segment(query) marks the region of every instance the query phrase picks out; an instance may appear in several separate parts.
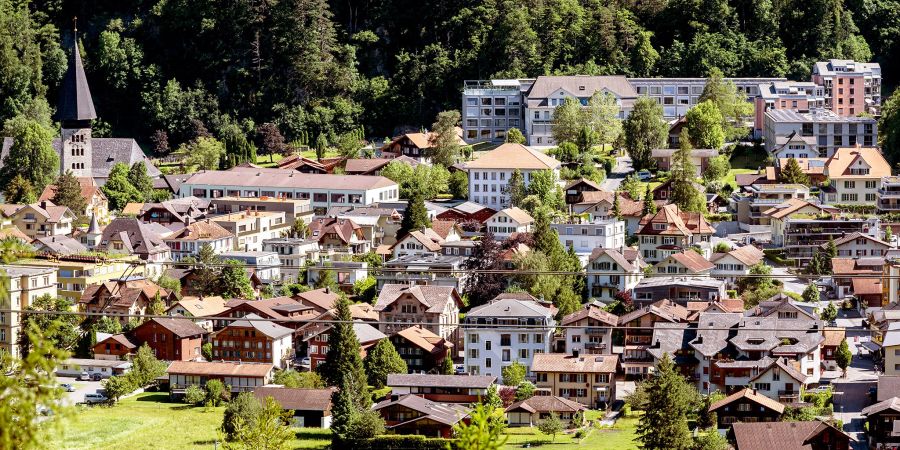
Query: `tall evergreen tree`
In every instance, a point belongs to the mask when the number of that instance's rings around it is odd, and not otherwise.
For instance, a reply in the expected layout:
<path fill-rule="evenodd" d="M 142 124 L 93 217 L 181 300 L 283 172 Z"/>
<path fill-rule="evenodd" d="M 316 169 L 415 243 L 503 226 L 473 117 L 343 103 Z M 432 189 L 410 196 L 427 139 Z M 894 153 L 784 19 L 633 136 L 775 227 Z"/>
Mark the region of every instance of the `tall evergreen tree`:
<path fill-rule="evenodd" d="M 226 260 L 224 266 L 221 270 L 221 277 L 218 292 L 223 296 L 227 298 L 233 298 L 254 299 L 254 292 L 251 283 L 246 271 L 245 264 L 236 260 Z"/>
<path fill-rule="evenodd" d="M 56 192 L 52 199 L 55 204 L 68 207 L 74 214 L 83 219 L 85 215 L 87 207 L 87 201 L 82 195 L 81 186 L 78 180 L 71 171 L 67 171 L 56 180 Z"/>
<path fill-rule="evenodd" d="M 146 165 L 140 161 L 133 164 L 130 168 L 127 177 L 128 180 L 131 184 L 140 194 L 145 202 L 151 201 L 153 197 L 153 179 L 148 175 Z"/>
<path fill-rule="evenodd" d="M 376 389 L 382 389 L 386 384 L 388 375 L 393 374 L 403 374 L 407 373 L 407 364 L 401 357 L 389 339 L 381 339 L 373 348 L 368 351 L 366 356 L 363 361 L 369 384 Z"/>
<path fill-rule="evenodd" d="M 422 228 L 431 226 L 431 222 L 428 216 L 427 210 L 425 206 L 423 196 L 417 192 L 412 194 L 408 200 L 407 207 L 403 215 L 400 227 L 397 232 L 397 239 L 401 238 L 411 231 L 418 230 Z"/>
<path fill-rule="evenodd" d="M 488 229 L 473 250 L 472 257 L 466 259 L 463 266 L 467 273 L 465 292 L 469 307 L 475 307 L 486 303 L 504 290 L 506 286 L 505 275 L 493 273 L 485 273 L 485 271 L 493 271 L 502 268 L 500 257 L 501 249 L 492 232 Z"/>
<path fill-rule="evenodd" d="M 16 174 L 3 190 L 4 199 L 6 203 L 15 204 L 28 204 L 36 202 L 37 198 L 33 185 L 24 177 L 20 174 Z"/>
<path fill-rule="evenodd" d="M 694 186 L 696 177 L 696 168 L 691 159 L 691 149 L 690 136 L 688 130 L 683 129 L 680 139 L 680 148 L 675 154 L 671 174 L 672 191 L 671 198 L 672 203 L 676 204 L 681 209 L 687 211 L 702 212 L 705 208 L 705 200 L 700 191 Z"/>
<path fill-rule="evenodd" d="M 510 200 L 510 206 L 517 207 L 521 207 L 522 202 L 527 194 L 523 176 L 519 169 L 515 169 L 508 182 L 508 193 Z"/>
<path fill-rule="evenodd" d="M 796 184 L 809 185 L 810 183 L 809 177 L 803 172 L 798 162 L 795 158 L 790 158 L 780 172 L 780 178 L 782 183 L 791 184 Z"/>
<path fill-rule="evenodd" d="M 668 131 L 668 127 L 663 115 L 662 106 L 653 98 L 642 96 L 635 102 L 633 110 L 623 124 L 624 140 L 625 148 L 632 161 L 635 170 L 650 169 L 654 166 L 651 154 L 653 149 L 665 146 Z"/>
<path fill-rule="evenodd" d="M 652 192 L 648 183 L 643 200 L 643 204 L 642 215 L 652 214 L 656 213 L 658 209 L 656 203 L 654 202 Z"/>
<path fill-rule="evenodd" d="M 613 199 L 612 212 L 613 216 L 617 219 L 621 219 L 620 199 L 620 193 L 617 191 L 613 193 L 614 201 Z"/>
<path fill-rule="evenodd" d="M 644 386 L 651 401 L 647 402 L 644 413 L 637 427 L 637 439 L 643 450 L 688 450 L 692 448 L 693 443 L 688 424 L 688 414 L 691 409 L 692 395 L 691 391 L 694 390 L 676 370 L 671 358 L 666 352 L 658 363 L 656 371 L 649 380 L 644 382 Z"/>

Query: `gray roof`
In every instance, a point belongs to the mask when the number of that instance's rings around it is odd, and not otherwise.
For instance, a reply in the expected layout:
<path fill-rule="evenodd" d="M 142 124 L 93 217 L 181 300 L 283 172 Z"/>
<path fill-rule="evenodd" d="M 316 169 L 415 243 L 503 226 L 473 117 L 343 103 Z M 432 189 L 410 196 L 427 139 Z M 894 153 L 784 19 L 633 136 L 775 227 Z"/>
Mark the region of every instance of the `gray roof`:
<path fill-rule="evenodd" d="M 486 375 L 448 375 L 426 374 L 388 374 L 386 385 L 392 387 L 441 387 L 464 388 L 476 389 L 481 388 L 486 389 L 496 382 L 497 377 Z"/>
<path fill-rule="evenodd" d="M 392 428 L 405 425 L 409 422 L 413 422 L 424 419 L 429 419 L 447 425 L 453 425 L 459 422 L 464 418 L 468 416 L 468 408 L 459 404 L 445 403 L 437 403 L 416 395 L 408 394 L 396 399 L 389 398 L 373 406 L 373 409 L 377 411 L 384 408 L 398 404 L 421 413 L 421 416 L 405 421 L 388 426 L 387 428 Z"/>
<path fill-rule="evenodd" d="M 664 276 L 665 277 L 656 276 L 654 277 L 646 277 L 640 280 L 634 289 L 642 288 L 646 288 L 658 286 L 681 286 L 714 289 L 718 289 L 725 284 L 724 280 L 702 277 Z"/>
<path fill-rule="evenodd" d="M 776 122 L 793 123 L 801 123 L 814 122 L 819 123 L 823 122 L 844 123 L 874 123 L 876 119 L 868 117 L 846 116 L 841 116 L 829 110 L 821 109 L 814 109 L 809 112 L 802 113 L 794 110 L 786 109 L 773 109 L 765 112 L 765 115 Z"/>
<path fill-rule="evenodd" d="M 376 328 L 364 322 L 358 320 L 354 322 L 353 327 L 356 337 L 360 343 L 366 343 L 380 340 L 386 338 L 387 336 Z"/>
<path fill-rule="evenodd" d="M 817 320 L 803 319 L 779 319 L 771 317 L 754 317 L 746 318 L 738 324 L 737 334 L 729 341 L 737 348 L 744 351 L 770 351 L 774 354 L 796 353 L 805 354 L 817 348 L 824 339 L 821 322 Z M 785 339 L 789 343 L 784 343 Z"/>
<path fill-rule="evenodd" d="M 375 305 L 375 310 L 380 311 L 384 310 L 395 302 L 402 295 L 409 294 L 415 298 L 421 303 L 426 306 L 426 313 L 442 313 L 448 302 L 453 301 L 458 297 L 454 295 L 455 287 L 430 285 L 423 286 L 417 285 L 411 286 L 407 284 L 385 284 L 380 292 Z"/>
<path fill-rule="evenodd" d="M 882 347 L 896 346 L 900 344 L 900 330 L 891 328 L 885 333 Z"/>
<path fill-rule="evenodd" d="M 296 189 L 364 190 L 391 187 L 397 187 L 396 183 L 387 178 L 379 176 L 353 175 L 307 174 L 288 169 L 277 169 L 236 167 L 226 171 L 214 170 L 201 171 L 193 174 L 184 184 L 192 186 L 197 185 L 224 186 L 265 187 Z"/>
<path fill-rule="evenodd" d="M 696 329 L 688 327 L 687 323 L 679 323 L 657 322 L 654 326 L 651 346 L 647 348 L 647 352 L 658 359 L 662 358 L 663 354 L 667 354 L 674 358 L 675 353 L 680 350 L 689 348 L 690 343 L 696 336 Z"/>
<path fill-rule="evenodd" d="M 712 356 L 725 350 L 728 346 L 728 338 L 732 333 L 731 328 L 735 327 L 743 318 L 742 313 L 723 313 L 705 312 L 700 313 L 697 324 L 698 329 L 696 338 L 690 343 L 693 348 L 704 356 Z"/>
<path fill-rule="evenodd" d="M 97 118 L 79 50 L 77 43 L 77 31 L 73 40 L 75 44 L 69 58 L 67 70 L 61 83 L 58 107 L 55 118 L 60 121 L 83 121 Z"/>
<path fill-rule="evenodd" d="M 240 320 L 233 321 L 229 326 L 242 327 L 251 327 L 260 332 L 273 339 L 278 339 L 288 335 L 292 334 L 294 330 L 277 324 L 277 323 L 264 320 L 255 320 L 258 319 L 262 319 L 259 315 L 253 314 L 248 314 Z"/>
<path fill-rule="evenodd" d="M 68 236 L 62 235 L 50 236 L 36 238 L 34 244 L 38 250 L 44 250 L 55 254 L 64 255 L 69 255 L 87 252 L 87 248 L 79 241 Z"/>
<path fill-rule="evenodd" d="M 877 398 L 876 400 L 880 402 L 891 398 L 900 396 L 900 376 L 882 375 L 878 377 L 877 386 Z"/>
<path fill-rule="evenodd" d="M 104 179 L 108 178 L 110 172 L 116 163 L 123 163 L 130 166 L 137 162 L 143 162 L 147 169 L 147 173 L 151 178 L 158 177 L 161 173 L 145 155 L 134 139 L 126 138 L 91 138 L 92 152 L 92 177 Z M 0 168 L 3 164 L 3 160 L 8 153 L 13 142 L 12 138 L 7 137 L 3 139 L 0 157 Z M 52 145 L 58 155 L 61 151 L 61 142 L 59 138 L 53 138 Z"/>
<path fill-rule="evenodd" d="M 125 245 L 125 251 L 135 254 L 146 255 L 169 252 L 169 248 L 160 235 L 155 229 L 133 218 L 124 218 L 120 217 L 115 219 L 104 229 L 99 248 L 105 250 L 109 250 L 111 240 L 116 239 L 121 240 Z"/>
<path fill-rule="evenodd" d="M 571 94 L 580 97 L 590 97 L 596 92 L 606 90 L 622 99 L 623 106 L 630 107 L 638 95 L 631 83 L 623 76 L 597 76 L 577 75 L 573 76 L 538 76 L 527 95 L 529 106 L 549 106 L 546 102 L 547 97 L 561 88 Z"/>
<path fill-rule="evenodd" d="M 471 318 L 483 317 L 487 318 L 498 317 L 531 317 L 552 318 L 551 310 L 533 301 L 509 299 L 501 299 L 487 304 L 476 307 L 470 310 L 466 317 Z"/>

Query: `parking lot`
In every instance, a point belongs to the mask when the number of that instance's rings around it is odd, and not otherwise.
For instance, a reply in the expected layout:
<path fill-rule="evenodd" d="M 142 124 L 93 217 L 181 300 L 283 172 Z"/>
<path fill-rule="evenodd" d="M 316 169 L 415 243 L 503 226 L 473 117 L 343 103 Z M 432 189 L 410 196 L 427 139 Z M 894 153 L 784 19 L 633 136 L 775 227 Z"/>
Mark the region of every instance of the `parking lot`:
<path fill-rule="evenodd" d="M 63 404 L 68 406 L 84 402 L 84 395 L 88 393 L 93 393 L 102 388 L 101 381 L 79 381 L 72 377 L 58 377 L 57 380 L 59 384 L 70 384 L 75 388 L 75 392 L 66 392 L 63 398 Z"/>

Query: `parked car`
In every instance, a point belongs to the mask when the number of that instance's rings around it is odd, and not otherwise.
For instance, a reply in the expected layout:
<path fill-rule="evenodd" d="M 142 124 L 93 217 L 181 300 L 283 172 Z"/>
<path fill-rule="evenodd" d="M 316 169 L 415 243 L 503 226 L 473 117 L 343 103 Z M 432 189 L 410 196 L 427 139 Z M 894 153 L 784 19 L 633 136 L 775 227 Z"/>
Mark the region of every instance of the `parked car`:
<path fill-rule="evenodd" d="M 77 380 L 82 381 L 88 381 L 90 378 L 90 374 L 87 373 L 89 372 L 83 371 L 78 375 Z"/>
<path fill-rule="evenodd" d="M 71 384 L 67 383 L 63 383 L 59 386 L 66 392 L 73 392 L 76 390 L 75 389 Z"/>
<path fill-rule="evenodd" d="M 84 403 L 88 404 L 103 403 L 108 401 L 108 398 L 101 394 L 97 393 L 86 393 L 84 397 Z"/>
<path fill-rule="evenodd" d="M 301 366 L 310 366 L 311 364 L 311 358 L 308 356 L 306 357 L 301 358 L 300 363 Z"/>
<path fill-rule="evenodd" d="M 93 373 L 92 375 L 91 373 L 90 380 L 93 381 L 99 381 L 103 378 L 101 374 L 99 373 Z"/>
<path fill-rule="evenodd" d="M 643 181 L 647 181 L 651 179 L 652 175 L 649 170 L 644 169 L 637 172 L 637 176 L 638 180 Z"/>
<path fill-rule="evenodd" d="M 455 374 L 459 375 L 463 375 L 466 374 L 465 367 L 463 364 L 456 364 L 455 367 Z"/>

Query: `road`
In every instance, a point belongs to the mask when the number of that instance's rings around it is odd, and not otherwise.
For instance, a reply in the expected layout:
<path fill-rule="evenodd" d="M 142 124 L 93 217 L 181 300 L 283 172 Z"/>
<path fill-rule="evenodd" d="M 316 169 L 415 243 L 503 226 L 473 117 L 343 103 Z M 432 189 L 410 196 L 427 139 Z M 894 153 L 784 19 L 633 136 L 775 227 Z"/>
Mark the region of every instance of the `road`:
<path fill-rule="evenodd" d="M 767 259 L 766 258 L 765 264 L 772 267 L 772 275 L 778 276 L 778 280 L 784 283 L 784 287 L 786 291 L 800 294 L 804 291 L 808 284 L 807 281 L 795 277 L 784 267 L 779 267 L 773 262 Z M 786 276 L 786 278 L 781 278 L 781 276 Z"/>
<path fill-rule="evenodd" d="M 621 183 L 627 174 L 633 171 L 631 158 L 626 156 L 616 158 L 616 164 L 611 174 L 607 174 L 607 178 L 601 184 L 601 188 L 606 191 L 614 191 L 618 190 Z"/>

